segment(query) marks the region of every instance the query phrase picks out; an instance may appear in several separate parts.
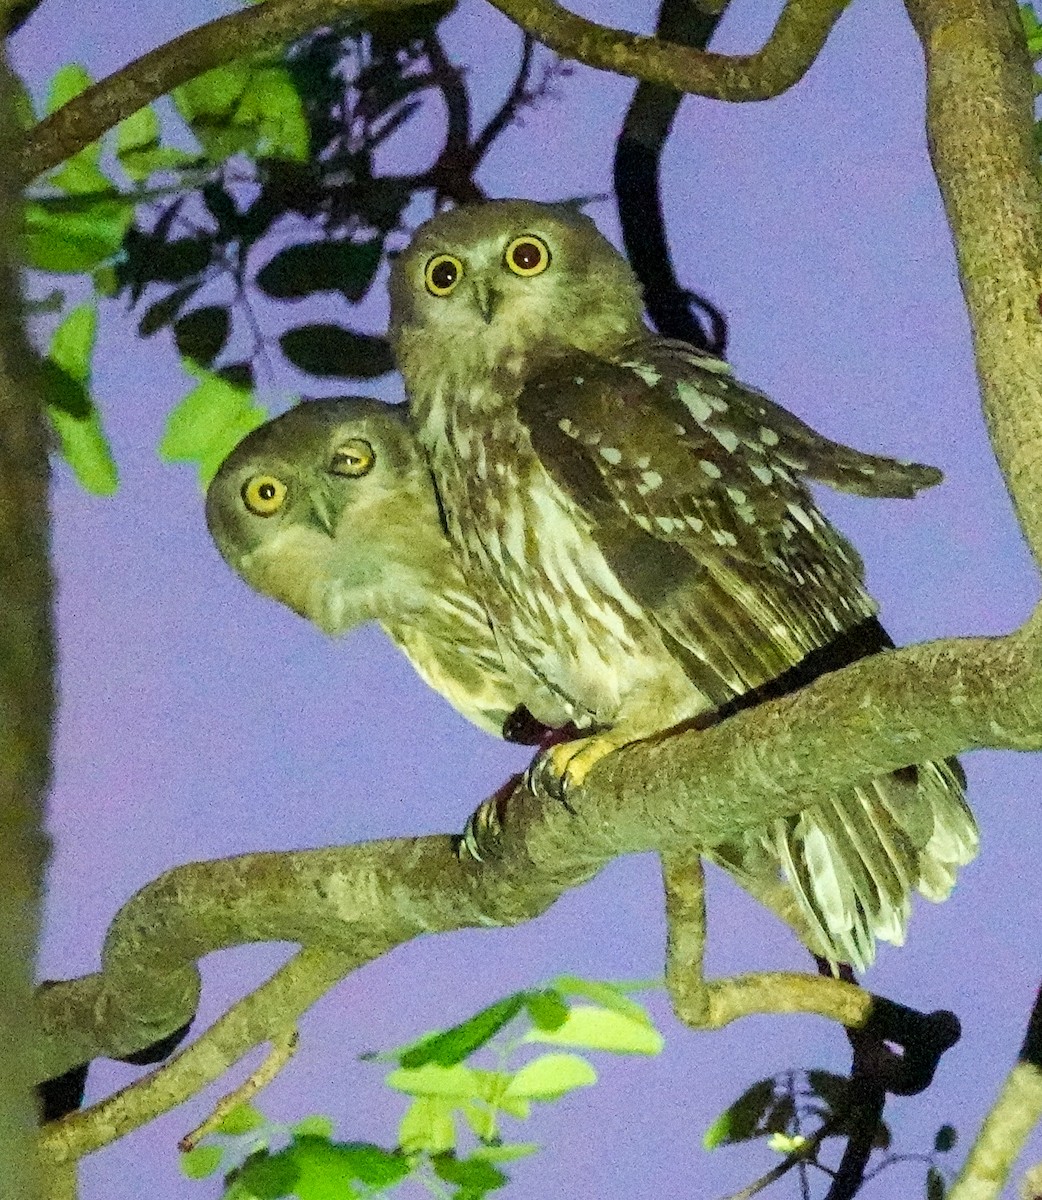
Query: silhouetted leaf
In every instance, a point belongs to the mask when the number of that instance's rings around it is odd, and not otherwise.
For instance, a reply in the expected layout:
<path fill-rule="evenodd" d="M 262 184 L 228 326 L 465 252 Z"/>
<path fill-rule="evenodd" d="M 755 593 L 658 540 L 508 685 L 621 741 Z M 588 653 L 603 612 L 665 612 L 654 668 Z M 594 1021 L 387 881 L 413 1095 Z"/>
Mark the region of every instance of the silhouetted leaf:
<path fill-rule="evenodd" d="M 258 273 L 256 279 L 258 286 L 270 296 L 280 299 L 296 299 L 324 290 L 340 291 L 352 302 L 358 301 L 369 288 L 380 262 L 382 247 L 381 240 L 374 239 L 363 243 L 346 241 L 313 243 L 291 246 L 279 251 Z"/>
<path fill-rule="evenodd" d="M 927 1171 L 925 1188 L 926 1194 L 926 1200 L 944 1200 L 946 1189 L 944 1177 L 936 1167 L 930 1166 Z"/>
<path fill-rule="evenodd" d="M 487 1042 L 522 1010 L 527 993 L 522 992 L 513 994 L 486 1008 L 467 1020 L 447 1030 L 434 1034 L 407 1048 L 397 1057 L 402 1068 L 413 1069 L 429 1064 L 450 1067 L 463 1062 L 472 1053 Z"/>
<path fill-rule="evenodd" d="M 190 358 L 202 366 L 209 367 L 227 342 L 231 326 L 230 310 L 223 306 L 207 306 L 190 311 L 174 322 L 174 334 L 177 348 L 182 357 Z"/>
<path fill-rule="evenodd" d="M 249 390 L 253 388 L 254 381 L 253 368 L 251 363 L 247 361 L 223 365 L 215 369 L 214 374 L 219 378 L 241 389 Z"/>
<path fill-rule="evenodd" d="M 957 1142 L 957 1133 L 954 1127 L 950 1124 L 945 1124 L 938 1130 L 934 1140 L 934 1147 L 935 1151 L 943 1153 L 947 1152 L 953 1149 Z"/>
<path fill-rule="evenodd" d="M 193 283 L 173 290 L 166 296 L 146 308 L 138 324 L 138 334 L 143 338 L 148 338 L 174 321 L 182 307 L 198 289 L 198 282 Z"/>
<path fill-rule="evenodd" d="M 749 1088 L 713 1122 L 703 1137 L 703 1146 L 707 1149 L 713 1149 L 720 1145 L 737 1143 L 750 1140 L 760 1135 L 760 1122 L 774 1102 L 774 1085 L 772 1080 L 766 1079 L 757 1082 Z"/>
<path fill-rule="evenodd" d="M 218 230 L 230 233 L 237 228 L 239 213 L 232 197 L 221 183 L 211 179 L 205 183 L 200 191 L 205 206 L 217 224 Z"/>
<path fill-rule="evenodd" d="M 373 378 L 391 371 L 395 365 L 386 339 L 348 330 L 332 324 L 313 324 L 292 329 L 282 334 L 279 340 L 283 353 L 293 365 L 310 374 L 323 377 Z"/>
<path fill-rule="evenodd" d="M 203 271 L 210 263 L 214 247 L 214 239 L 209 235 L 197 235 L 189 237 L 178 238 L 168 242 L 162 242 L 152 239 L 149 279 L 158 282 L 178 283 Z"/>

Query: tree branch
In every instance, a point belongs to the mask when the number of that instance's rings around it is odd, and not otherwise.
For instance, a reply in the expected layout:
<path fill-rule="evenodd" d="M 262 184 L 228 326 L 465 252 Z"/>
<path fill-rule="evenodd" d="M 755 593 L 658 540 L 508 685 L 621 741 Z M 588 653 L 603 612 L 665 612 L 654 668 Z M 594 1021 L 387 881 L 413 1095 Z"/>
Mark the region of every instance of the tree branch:
<path fill-rule="evenodd" d="M 37 1078 L 49 1078 L 97 1055 L 126 1056 L 184 1024 L 194 1011 L 199 982 L 194 961 L 206 953 L 246 941 L 281 940 L 344 954 L 343 970 L 354 969 L 418 934 L 517 923 L 542 913 L 567 889 L 583 883 L 619 854 L 653 850 L 669 854 L 725 843 L 862 780 L 928 758 L 940 758 L 972 747 L 1031 748 L 1042 746 L 1041 616 L 1007 638 L 942 641 L 881 654 L 824 677 L 795 694 L 734 716 L 709 730 L 674 732 L 619 751 L 599 764 L 569 810 L 520 789 L 511 797 L 491 862 L 460 861 L 448 836 L 375 842 L 346 848 L 254 855 L 176 868 L 132 898 L 117 916 L 106 940 L 101 973 L 42 989 L 35 1004 L 41 1033 Z M 714 1024 L 751 1011 L 819 1011 L 826 990 L 801 977 L 781 996 L 762 992 L 762 980 L 753 977 L 722 988 Z M 834 987 L 827 1015 L 856 1025 L 869 1014 Z"/>
<path fill-rule="evenodd" d="M 355 15 L 402 10 L 416 6 L 421 0 L 268 0 L 202 25 L 145 54 L 92 86 L 27 132 L 19 157 L 21 177 L 26 184 L 93 142 L 132 113 L 206 71 L 252 54 L 272 51 L 313 28 Z"/>
<path fill-rule="evenodd" d="M 666 41 L 609 28 L 570 13 L 551 0 L 490 0 L 491 4 L 560 55 L 600 68 L 686 92 L 722 100 L 741 101 L 762 100 L 777 96 L 800 80 L 814 61 L 849 0 L 788 0 L 767 43 L 753 55 L 729 56 L 695 50 Z"/>
<path fill-rule="evenodd" d="M 999 1096 L 980 1131 L 965 1163 L 948 1195 L 948 1200 L 992 1200 L 999 1195 L 1007 1178 L 1029 1135 L 1042 1118 L 1042 988 L 1039 989 L 1029 1020 L 1026 1035 L 1015 1066 L 1007 1077 Z"/>
<path fill-rule="evenodd" d="M 1033 141 L 1033 72 L 1014 0 L 907 0 L 908 11 L 923 45 L 927 71 L 927 122 L 930 150 L 952 232 L 972 328 L 978 376 L 992 442 L 1024 532 L 1037 562 L 1042 562 L 1042 370 L 1042 187 L 1038 178 L 1039 155 Z"/>
<path fill-rule="evenodd" d="M 18 250 L 20 243 L 19 181 L 7 165 L 13 162 L 14 80 L 0 54 L 0 203 L 0 286 L 4 299 L 0 315 L 0 578 L 3 582 L 3 603 L 0 607 L 0 1175 L 5 1196 L 25 1200 L 38 1195 L 33 1142 L 36 1111 L 29 1076 L 32 1043 L 31 988 L 48 843 L 43 827 L 44 799 L 50 776 L 50 742 L 54 705 L 54 651 L 51 612 L 53 583 L 47 556 L 49 539 L 47 436 L 39 383 L 22 329 Z"/>

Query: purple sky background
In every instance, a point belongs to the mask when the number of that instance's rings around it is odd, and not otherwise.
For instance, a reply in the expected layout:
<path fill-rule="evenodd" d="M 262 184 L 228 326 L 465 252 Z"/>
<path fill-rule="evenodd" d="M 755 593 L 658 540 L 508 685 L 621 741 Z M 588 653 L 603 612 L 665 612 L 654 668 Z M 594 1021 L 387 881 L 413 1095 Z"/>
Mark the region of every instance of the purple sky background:
<path fill-rule="evenodd" d="M 40 974 L 60 978 L 96 969 L 103 933 L 120 903 L 166 868 L 195 859 L 460 829 L 467 813 L 528 756 L 472 729 L 424 685 L 376 630 L 361 630 L 339 645 L 244 586 L 226 570 L 209 541 L 193 472 L 160 465 L 153 452 L 167 411 L 191 386 L 163 335 L 144 344 L 121 312 L 106 306 L 94 383 L 123 475 L 116 498 L 86 497 L 58 467 L 54 500 L 62 697 L 50 825 L 56 840 Z M 888 628 L 900 642 L 957 634 L 1003 633 L 1025 619 L 1038 585 L 988 446 L 979 410 L 965 311 L 922 129 L 923 83 L 919 46 L 897 0 L 859 0 L 839 23 L 820 60 L 799 87 L 774 102 L 739 106 L 688 98 L 666 153 L 664 186 L 670 235 L 681 280 L 721 304 L 731 321 L 730 355 L 739 373 L 833 438 L 943 467 L 947 482 L 912 504 L 823 495 L 823 504 L 862 552 Z M 655 858 L 621 859 L 538 920 L 518 929 L 463 932 L 408 944 L 351 977 L 304 1020 L 301 1051 L 260 1100 L 273 1119 L 329 1112 L 341 1136 L 392 1143 L 404 1103 L 358 1055 L 465 1017 L 506 992 L 565 971 L 610 979 L 660 975 L 664 926 Z M 900 1150 L 925 1151 L 941 1122 L 952 1121 L 965 1141 L 978 1127 L 1018 1049 L 1038 977 L 1042 890 L 1037 885 L 1039 760 L 1031 755 L 980 753 L 965 758 L 984 848 L 944 906 L 918 902 L 906 948 L 883 947 L 867 985 L 919 1009 L 955 1008 L 965 1029 L 928 1096 L 895 1101 L 887 1108 Z M 755 1079 L 790 1066 L 846 1070 L 850 1058 L 840 1030 L 810 1018 L 755 1018 L 716 1033 L 696 1034 L 676 1024 L 661 993 L 648 1000 L 667 1039 L 657 1060 L 598 1058 L 601 1082 L 517 1125 L 514 1140 L 541 1140 L 544 1152 L 510 1168 L 512 1198 L 721 1196 L 748 1183 L 777 1160 L 765 1147 L 702 1151 L 701 1135 L 714 1116 Z M 578 67 L 549 102 L 501 138 L 479 176 L 488 193 L 550 199 L 609 191 L 613 140 L 633 83 Z M 15 62 L 37 90 L 61 62 L 81 60 L 95 77 L 234 5 L 138 0 L 130 7 L 49 0 L 14 43 Z M 84 1162 L 82 1200 L 214 1196 L 215 1185 L 180 1178 L 174 1145 L 232 1084 L 227 1078 L 200 1099 Z M 796 941 L 716 871 L 711 874 L 709 972 L 807 967 Z M 479 119 L 501 93 L 519 41 L 515 29 L 478 0 L 465 0 L 443 29 L 449 54 L 468 66 Z M 288 947 L 243 948 L 208 959 L 200 1029 L 286 957 Z M 780 5 L 734 0 L 714 48 L 749 51 L 765 36 Z M 615 25 L 650 30 L 652 1 L 589 0 L 575 10 Z M 922 1194 L 922 1168 L 898 1165 L 864 1189 L 866 1200 Z M 92 1099 L 140 1072 L 105 1062 L 92 1070 Z M 363 313 L 367 328 L 383 329 L 387 306 L 379 287 Z M 589 209 L 610 237 L 618 234 L 610 201 Z M 292 379 L 268 379 L 272 408 L 283 407 Z M 393 377 L 368 390 L 399 400 L 401 383 Z M 1042 1158 L 1037 1132 L 1022 1166 Z M 315 306 L 330 320 L 347 314 L 331 303 Z M 794 1196 L 795 1182 L 783 1181 L 769 1195 Z M 263 314 L 272 335 L 280 314 Z"/>

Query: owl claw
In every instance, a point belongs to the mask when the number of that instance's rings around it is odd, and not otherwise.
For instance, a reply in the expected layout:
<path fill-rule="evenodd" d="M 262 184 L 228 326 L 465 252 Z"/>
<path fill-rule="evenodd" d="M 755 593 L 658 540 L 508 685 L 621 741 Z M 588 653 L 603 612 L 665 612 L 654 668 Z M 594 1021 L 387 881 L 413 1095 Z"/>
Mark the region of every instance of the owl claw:
<path fill-rule="evenodd" d="M 590 772 L 601 759 L 617 748 L 616 742 L 606 735 L 595 735 L 557 744 L 543 751 L 531 765 L 525 775 L 525 783 L 534 795 L 546 795 L 563 804 L 570 812 L 574 812 L 569 802 L 570 795 L 582 786 Z"/>
<path fill-rule="evenodd" d="M 456 847 L 457 856 L 461 861 L 468 857 L 479 863 L 495 856 L 497 842 L 501 833 L 507 802 L 518 784 L 521 777 L 514 775 L 490 797 L 483 801 L 467 821 L 462 835 L 458 840 Z"/>

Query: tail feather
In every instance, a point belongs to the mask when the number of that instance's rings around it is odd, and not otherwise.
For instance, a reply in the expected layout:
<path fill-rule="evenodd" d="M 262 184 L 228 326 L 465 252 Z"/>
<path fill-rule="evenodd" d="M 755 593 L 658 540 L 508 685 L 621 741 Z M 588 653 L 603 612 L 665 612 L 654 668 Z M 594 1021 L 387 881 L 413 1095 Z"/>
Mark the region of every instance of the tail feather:
<path fill-rule="evenodd" d="M 973 859 L 978 845 L 977 826 L 964 798 L 962 770 L 954 760 L 922 764 L 917 771 L 893 773 L 814 805 L 792 818 L 778 823 L 774 831 L 774 850 L 809 922 L 833 963 L 847 962 L 862 972 L 873 962 L 877 938 L 899 945 L 904 942 L 914 889 L 933 901 L 943 900 L 952 889 L 958 868 Z"/>

